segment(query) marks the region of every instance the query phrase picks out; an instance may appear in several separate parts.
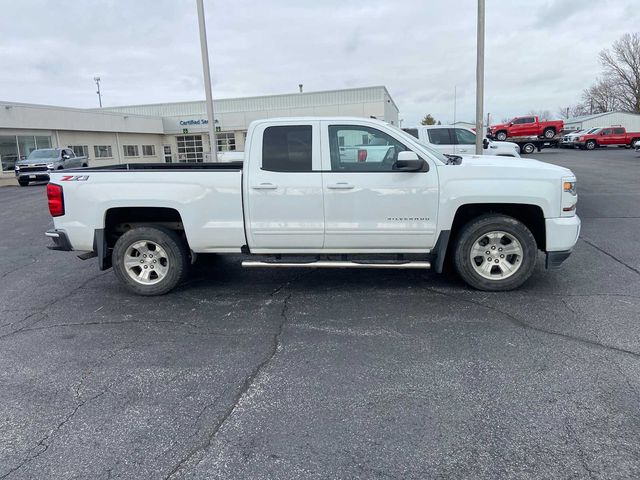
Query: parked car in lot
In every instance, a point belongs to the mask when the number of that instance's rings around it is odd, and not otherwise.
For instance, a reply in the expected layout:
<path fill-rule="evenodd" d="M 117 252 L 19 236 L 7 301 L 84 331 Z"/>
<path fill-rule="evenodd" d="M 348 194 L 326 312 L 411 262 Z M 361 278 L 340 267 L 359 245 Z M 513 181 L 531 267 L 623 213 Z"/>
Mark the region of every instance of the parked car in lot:
<path fill-rule="evenodd" d="M 560 143 L 559 146 L 565 148 L 576 148 L 576 142 L 580 136 L 596 133 L 602 129 L 602 127 L 596 127 L 590 129 L 580 130 L 575 132 L 569 133 L 564 134 Z"/>
<path fill-rule="evenodd" d="M 575 143 L 579 148 L 583 149 L 592 150 L 599 147 L 612 146 L 622 146 L 631 147 L 638 140 L 640 140 L 640 132 L 627 132 L 625 127 L 614 126 L 603 128 L 597 132 L 596 132 L 580 136 Z"/>
<path fill-rule="evenodd" d="M 446 125 L 430 125 L 428 126 L 423 126 L 403 128 L 404 131 L 417 138 L 421 143 L 432 147 L 445 154 L 471 154 L 475 153 L 476 133 L 470 129 Z M 516 157 L 520 157 L 520 149 L 517 144 L 509 142 L 491 141 L 485 138 L 483 141 L 483 154 L 487 155 Z"/>
<path fill-rule="evenodd" d="M 547 267 L 559 266 L 569 255 L 579 236 L 580 220 L 576 214 L 576 178 L 569 169 L 533 160 L 492 156 L 445 155 L 398 128 L 373 119 L 312 117 L 256 120 L 249 126 L 244 162 L 221 164 L 129 164 L 53 172 L 47 188 L 49 208 L 55 227 L 46 233 L 55 242 L 51 249 L 84 251 L 82 258 L 97 256 L 101 270 L 112 266 L 118 278 L 133 292 L 147 296 L 169 292 L 186 276 L 190 263 L 198 253 L 223 253 L 244 254 L 244 267 L 391 268 L 442 270 L 448 256 L 463 279 L 474 288 L 491 291 L 516 289 L 533 274 L 539 249 L 546 252 Z M 388 143 L 394 152 L 379 162 L 354 162 L 343 158 L 340 148 L 358 146 L 366 136 L 369 144 Z"/>
<path fill-rule="evenodd" d="M 561 133 L 564 127 L 564 123 L 562 120 L 540 121 L 538 116 L 525 116 L 523 117 L 516 117 L 507 123 L 490 126 L 489 131 L 490 136 L 500 141 L 503 141 L 510 137 L 538 136 L 550 139 Z"/>
<path fill-rule="evenodd" d="M 49 148 L 33 150 L 26 159 L 20 160 L 15 163 L 15 174 L 18 180 L 20 186 L 26 186 L 33 181 L 45 181 L 50 179 L 49 174 L 53 171 L 71 168 L 88 167 L 88 160 L 86 156 L 76 156 L 72 149 L 68 148 Z"/>

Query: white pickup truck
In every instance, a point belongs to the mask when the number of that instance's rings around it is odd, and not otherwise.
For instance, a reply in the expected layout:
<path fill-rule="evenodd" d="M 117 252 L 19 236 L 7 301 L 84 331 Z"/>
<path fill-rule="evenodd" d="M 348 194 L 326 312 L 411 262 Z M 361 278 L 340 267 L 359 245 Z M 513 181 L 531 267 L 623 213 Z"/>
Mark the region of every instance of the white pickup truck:
<path fill-rule="evenodd" d="M 240 254 L 245 267 L 433 268 L 440 273 L 447 258 L 470 286 L 492 292 L 517 288 L 531 276 L 540 251 L 546 252 L 546 267 L 558 267 L 569 255 L 581 231 L 576 209 L 576 178 L 570 170 L 535 160 L 486 156 L 446 156 L 399 129 L 375 119 L 314 117 L 258 120 L 249 125 L 244 162 L 221 164 L 128 164 L 51 173 L 47 194 L 55 228 L 45 233 L 55 241 L 51 249 L 83 251 L 81 258 L 97 256 L 100 269 L 113 268 L 118 278 L 135 293 L 146 295 L 165 294 L 184 279 L 197 253 Z M 369 144 L 389 144 L 393 146 L 380 162 L 344 160 L 340 149 L 359 146 L 366 135 Z"/>
<path fill-rule="evenodd" d="M 466 128 L 450 125 L 431 125 L 427 126 L 423 126 L 403 128 L 404 131 L 419 139 L 420 142 L 437 150 L 445 154 L 471 154 L 475 153 L 476 134 L 473 130 Z M 520 157 L 520 146 L 516 143 L 501 141 L 494 141 L 484 138 L 483 141 L 483 155 L 514 157 Z"/>

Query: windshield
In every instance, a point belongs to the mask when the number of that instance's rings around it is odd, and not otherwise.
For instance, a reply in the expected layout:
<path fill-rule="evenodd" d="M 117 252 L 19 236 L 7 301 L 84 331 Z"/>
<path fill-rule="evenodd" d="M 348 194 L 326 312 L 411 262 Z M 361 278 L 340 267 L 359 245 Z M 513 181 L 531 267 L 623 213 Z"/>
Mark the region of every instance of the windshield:
<path fill-rule="evenodd" d="M 428 145 L 426 145 L 418 140 L 418 145 L 440 161 L 446 164 L 449 160 L 449 158 L 439 151 Z M 394 125 L 386 125 L 393 129 L 404 138 L 410 139 L 411 141 L 416 142 L 415 136 L 408 133 L 399 128 Z"/>
<path fill-rule="evenodd" d="M 38 149 L 40 150 L 35 150 L 30 153 L 27 160 L 42 159 L 58 159 L 58 150 L 54 149 Z"/>

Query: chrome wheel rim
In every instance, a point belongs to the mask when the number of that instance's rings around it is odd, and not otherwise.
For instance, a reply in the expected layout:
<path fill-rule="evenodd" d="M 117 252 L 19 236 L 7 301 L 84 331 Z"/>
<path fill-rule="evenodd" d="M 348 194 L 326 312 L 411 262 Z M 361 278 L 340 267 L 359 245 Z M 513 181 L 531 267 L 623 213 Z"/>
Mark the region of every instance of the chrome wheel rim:
<path fill-rule="evenodd" d="M 492 231 L 483 234 L 475 240 L 471 248 L 470 257 L 471 264 L 476 273 L 482 277 L 489 280 L 503 280 L 515 274 L 521 267 L 523 256 L 523 249 L 521 243 L 512 235 L 503 231 Z"/>
<path fill-rule="evenodd" d="M 167 253 L 163 247 L 153 241 L 145 240 L 141 240 L 133 243 L 127 247 L 123 262 L 125 270 L 131 279 L 140 284 L 145 285 L 151 285 L 156 284 L 163 280 L 168 273 L 169 265 L 169 261 Z"/>

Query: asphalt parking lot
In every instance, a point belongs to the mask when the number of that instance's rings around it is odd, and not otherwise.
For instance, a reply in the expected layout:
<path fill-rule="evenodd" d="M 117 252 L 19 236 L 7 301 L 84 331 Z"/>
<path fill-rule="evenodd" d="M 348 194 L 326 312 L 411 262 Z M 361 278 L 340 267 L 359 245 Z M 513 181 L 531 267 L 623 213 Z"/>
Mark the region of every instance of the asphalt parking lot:
<path fill-rule="evenodd" d="M 487 478 L 640 478 L 640 157 L 628 149 L 611 149 L 591 152 L 546 150 L 531 157 L 570 167 L 577 173 L 583 231 L 575 252 L 560 270 L 544 271 L 542 254 L 534 277 L 519 291 L 491 294 L 469 290 L 458 281 L 414 271 L 242 270 L 233 258 L 211 257 L 199 264 L 190 281 L 169 296 L 150 298 L 132 296 L 118 284 L 112 272 L 99 272 L 95 261 L 82 262 L 73 253 L 49 252 L 43 233 L 50 224 L 43 187 L 0 187 L 0 479 L 65 478 Z"/>

